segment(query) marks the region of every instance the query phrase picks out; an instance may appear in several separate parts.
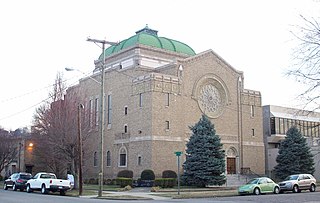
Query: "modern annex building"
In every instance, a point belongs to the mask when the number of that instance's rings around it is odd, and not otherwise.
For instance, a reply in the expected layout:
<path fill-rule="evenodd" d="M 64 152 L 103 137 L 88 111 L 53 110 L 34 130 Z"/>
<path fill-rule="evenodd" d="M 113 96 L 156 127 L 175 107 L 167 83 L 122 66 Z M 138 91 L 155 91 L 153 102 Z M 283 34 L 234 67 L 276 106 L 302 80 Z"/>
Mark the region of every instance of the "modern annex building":
<path fill-rule="evenodd" d="M 233 174 L 252 171 L 257 174 L 265 174 L 265 149 L 263 139 L 263 134 L 261 96 L 260 92 L 244 89 L 244 73 L 234 68 L 212 50 L 208 50 L 197 54 L 190 46 L 179 41 L 159 36 L 156 30 L 151 29 L 146 26 L 131 37 L 122 41 L 118 44 L 108 47 L 105 51 L 105 62 L 106 66 L 104 83 L 105 105 L 104 164 L 104 177 L 114 178 L 120 170 L 132 170 L 135 177 L 139 177 L 143 169 L 152 169 L 159 178 L 164 170 L 172 170 L 177 171 L 177 158 L 174 152 L 181 151 L 185 154 L 186 144 L 191 134 L 189 127 L 197 123 L 204 113 L 211 119 L 220 138 L 226 153 L 226 174 Z M 85 118 L 90 124 L 89 138 L 84 145 L 88 148 L 84 154 L 84 172 L 85 178 L 96 177 L 99 171 L 99 145 L 100 141 L 99 130 L 99 97 L 101 89 L 98 82 L 101 76 L 99 62 L 95 61 L 96 67 L 91 76 L 80 80 L 79 84 L 68 89 L 66 98 L 77 94 L 87 110 Z M 182 156 L 181 164 L 186 158 Z"/>
<path fill-rule="evenodd" d="M 270 177 L 274 177 L 274 167 L 277 165 L 276 160 L 281 142 L 286 136 L 286 132 L 290 127 L 295 126 L 299 129 L 302 135 L 306 138 L 307 142 L 311 149 L 311 151 L 314 156 L 315 169 L 316 169 L 314 176 L 318 179 L 320 178 L 320 117 L 320 113 L 308 111 L 300 109 L 290 108 L 272 105 L 263 106 L 263 115 L 264 119 L 263 123 L 264 127 L 264 134 L 266 146 L 266 172 Z"/>

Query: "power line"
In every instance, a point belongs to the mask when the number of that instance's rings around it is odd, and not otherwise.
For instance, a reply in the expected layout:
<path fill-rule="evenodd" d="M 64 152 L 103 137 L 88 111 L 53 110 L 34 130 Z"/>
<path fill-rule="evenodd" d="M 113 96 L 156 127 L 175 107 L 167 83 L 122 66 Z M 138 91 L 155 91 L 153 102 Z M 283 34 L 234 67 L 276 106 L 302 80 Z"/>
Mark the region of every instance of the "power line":
<path fill-rule="evenodd" d="M 50 88 L 54 86 L 56 84 L 52 84 L 41 88 L 30 91 L 31 92 L 24 93 L 20 95 L 5 99 L 1 100 L 0 103 L 3 103 L 18 99 L 22 97 L 30 95 L 34 93 L 42 91 L 42 90 Z M 73 77 L 69 79 L 64 80 L 63 82 L 66 82 L 72 79 L 76 78 L 76 76 Z"/>
<path fill-rule="evenodd" d="M 42 103 L 47 101 L 53 97 L 53 96 L 54 95 L 50 96 L 45 99 L 44 99 L 39 102 L 37 102 L 37 103 L 30 106 L 22 110 L 17 112 L 4 117 L 0 118 L 0 121 L 10 118 L 11 118 L 18 115 L 39 105 Z M 73 78 L 65 80 L 62 82 L 67 82 L 67 81 L 72 79 L 76 77 L 73 77 Z M 50 85 L 45 88 L 53 87 L 55 84 L 51 85 Z M 74 85 L 79 82 L 78 81 L 73 83 L 70 86 Z M 60 91 L 65 91 L 68 87 L 66 87 L 62 90 Z M 26 95 L 25 93 L 24 95 Z"/>

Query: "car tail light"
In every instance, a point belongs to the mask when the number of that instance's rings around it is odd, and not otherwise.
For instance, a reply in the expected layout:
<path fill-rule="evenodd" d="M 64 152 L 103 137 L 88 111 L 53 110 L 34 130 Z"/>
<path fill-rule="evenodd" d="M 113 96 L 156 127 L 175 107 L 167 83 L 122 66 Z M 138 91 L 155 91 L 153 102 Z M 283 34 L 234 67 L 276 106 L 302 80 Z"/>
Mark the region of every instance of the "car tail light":
<path fill-rule="evenodd" d="M 21 179 L 17 179 L 17 182 L 21 183 L 25 182 Z"/>
<path fill-rule="evenodd" d="M 52 184 L 52 180 L 50 180 L 50 184 Z"/>

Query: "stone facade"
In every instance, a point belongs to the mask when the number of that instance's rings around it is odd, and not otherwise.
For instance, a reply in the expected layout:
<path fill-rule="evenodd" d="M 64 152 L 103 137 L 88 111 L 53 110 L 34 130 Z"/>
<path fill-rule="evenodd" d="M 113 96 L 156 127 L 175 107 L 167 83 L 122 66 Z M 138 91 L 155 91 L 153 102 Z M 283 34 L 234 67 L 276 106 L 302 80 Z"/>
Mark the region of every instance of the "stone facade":
<path fill-rule="evenodd" d="M 265 159 L 263 138 L 261 97 L 260 92 L 244 89 L 243 78 L 243 73 L 235 69 L 214 52 L 210 50 L 191 56 L 184 54 L 139 44 L 130 47 L 106 57 L 105 86 L 105 114 L 104 171 L 105 178 L 114 178 L 120 170 L 132 170 L 136 179 L 144 169 L 152 169 L 159 178 L 164 170 L 172 170 L 177 171 L 177 158 L 173 152 L 180 151 L 185 152 L 186 144 L 191 134 L 189 127 L 198 122 L 203 113 L 207 115 L 215 126 L 217 134 L 221 137 L 221 141 L 226 152 L 227 173 L 238 173 L 250 170 L 257 174 L 265 174 Z M 81 79 L 78 85 L 68 89 L 67 96 L 77 93 L 85 105 L 86 111 L 85 121 L 92 122 L 100 106 L 95 107 L 99 101 L 100 87 L 92 78 L 99 81 L 100 77 L 99 67 L 97 65 L 94 74 L 89 77 Z M 99 122 L 93 122 L 88 133 L 88 138 L 85 143 L 86 149 L 84 156 L 84 177 L 89 178 L 96 178 L 99 171 Z M 185 156 L 181 156 L 181 163 L 185 161 Z"/>

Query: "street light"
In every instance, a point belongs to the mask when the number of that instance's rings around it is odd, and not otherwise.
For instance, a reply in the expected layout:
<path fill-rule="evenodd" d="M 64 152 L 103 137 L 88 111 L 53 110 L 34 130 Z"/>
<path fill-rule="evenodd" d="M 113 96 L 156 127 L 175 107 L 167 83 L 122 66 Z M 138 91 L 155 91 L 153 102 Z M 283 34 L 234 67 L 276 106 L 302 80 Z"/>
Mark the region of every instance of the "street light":
<path fill-rule="evenodd" d="M 118 45 L 118 43 L 106 41 L 107 40 L 100 40 L 87 38 L 87 41 L 102 44 L 102 56 L 101 75 L 101 81 L 99 82 L 93 78 L 89 76 L 89 78 L 93 79 L 96 82 L 100 84 L 101 91 L 100 94 L 100 150 L 99 148 L 100 154 L 100 162 L 99 181 L 99 186 L 98 197 L 101 197 L 102 195 L 104 166 L 103 164 L 104 162 L 103 154 L 104 148 L 104 82 L 105 62 L 105 46 L 106 44 L 113 45 Z M 84 73 L 77 69 L 69 68 L 66 67 L 65 70 L 68 71 L 78 71 L 84 74 Z"/>
<path fill-rule="evenodd" d="M 87 41 L 97 43 L 102 44 L 102 56 L 101 75 L 101 85 L 100 104 L 100 162 L 99 181 L 99 186 L 98 197 L 101 197 L 102 195 L 103 180 L 104 166 L 104 160 L 103 156 L 104 146 L 104 104 L 103 100 L 104 96 L 104 84 L 105 64 L 105 46 L 106 44 L 113 45 L 117 45 L 118 43 L 106 41 L 107 40 L 100 40 L 87 38 Z"/>
<path fill-rule="evenodd" d="M 67 67 L 65 67 L 65 70 L 68 71 L 77 71 L 81 73 L 87 77 L 88 77 L 94 81 L 99 84 L 102 84 L 100 82 L 91 76 L 78 69 Z"/>

